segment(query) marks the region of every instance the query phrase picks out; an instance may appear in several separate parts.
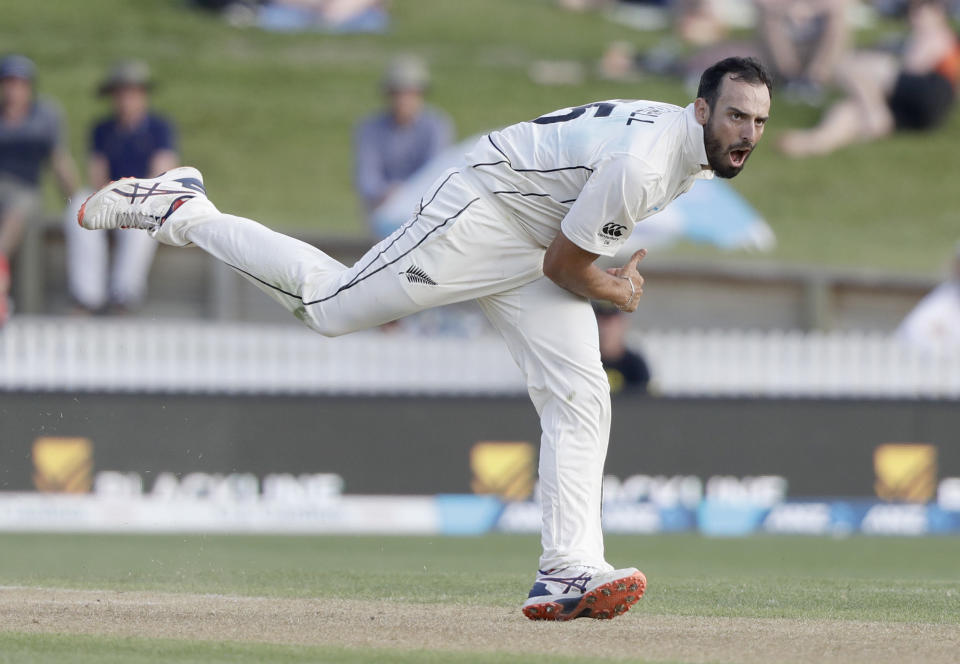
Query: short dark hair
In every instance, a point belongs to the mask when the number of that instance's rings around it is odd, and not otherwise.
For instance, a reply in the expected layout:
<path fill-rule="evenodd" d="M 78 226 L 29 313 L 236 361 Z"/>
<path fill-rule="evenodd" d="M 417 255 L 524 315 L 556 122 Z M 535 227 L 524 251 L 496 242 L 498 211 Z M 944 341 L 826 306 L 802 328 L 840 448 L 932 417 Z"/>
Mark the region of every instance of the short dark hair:
<path fill-rule="evenodd" d="M 717 100 L 723 80 L 729 75 L 730 79 L 758 85 L 763 83 L 772 94 L 772 77 L 757 59 L 750 57 L 729 57 L 714 64 L 704 71 L 700 79 L 697 96 L 706 100 L 712 110 Z"/>

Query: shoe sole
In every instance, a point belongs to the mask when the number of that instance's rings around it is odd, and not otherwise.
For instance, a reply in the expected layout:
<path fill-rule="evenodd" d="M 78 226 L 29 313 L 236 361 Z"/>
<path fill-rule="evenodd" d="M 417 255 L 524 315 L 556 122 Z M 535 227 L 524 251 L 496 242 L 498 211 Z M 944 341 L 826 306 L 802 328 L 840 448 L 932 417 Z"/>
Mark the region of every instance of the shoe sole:
<path fill-rule="evenodd" d="M 583 617 L 598 619 L 611 619 L 628 611 L 630 607 L 637 603 L 646 590 L 646 578 L 642 572 L 637 572 L 626 577 L 605 583 L 585 593 L 574 610 L 565 612 L 563 606 L 556 602 L 547 602 L 523 607 L 522 612 L 528 619 L 537 620 L 565 621 Z"/>
<path fill-rule="evenodd" d="M 96 192 L 86 198 L 84 202 L 81 206 L 78 212 L 77 217 L 78 224 L 83 228 L 83 218 L 85 213 L 85 209 L 86 205 Z"/>

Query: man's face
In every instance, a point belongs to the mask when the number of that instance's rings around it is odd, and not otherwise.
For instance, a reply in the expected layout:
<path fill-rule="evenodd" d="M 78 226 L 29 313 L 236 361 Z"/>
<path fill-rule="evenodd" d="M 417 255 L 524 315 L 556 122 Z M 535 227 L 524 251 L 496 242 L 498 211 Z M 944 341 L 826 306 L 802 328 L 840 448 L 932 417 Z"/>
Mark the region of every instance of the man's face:
<path fill-rule="evenodd" d="M 720 178 L 732 178 L 739 174 L 763 133 L 770 109 L 770 95 L 765 85 L 740 82 L 726 77 L 720 86 L 720 93 L 713 109 L 701 98 L 695 101 L 696 118 L 704 125 L 704 142 L 709 165 Z"/>
<path fill-rule="evenodd" d="M 128 85 L 119 87 L 112 92 L 112 100 L 115 113 L 122 118 L 129 119 L 137 119 L 143 116 L 147 111 L 149 102 L 148 93 L 144 87 Z"/>
<path fill-rule="evenodd" d="M 390 92 L 389 97 L 391 112 L 396 122 L 401 125 L 409 124 L 415 120 L 419 114 L 423 106 L 423 92 L 418 89 L 398 89 Z"/>
<path fill-rule="evenodd" d="M 0 96 L 4 103 L 8 103 L 16 106 L 24 106 L 29 104 L 32 98 L 32 83 L 28 80 L 16 77 L 8 77 L 0 80 Z"/>

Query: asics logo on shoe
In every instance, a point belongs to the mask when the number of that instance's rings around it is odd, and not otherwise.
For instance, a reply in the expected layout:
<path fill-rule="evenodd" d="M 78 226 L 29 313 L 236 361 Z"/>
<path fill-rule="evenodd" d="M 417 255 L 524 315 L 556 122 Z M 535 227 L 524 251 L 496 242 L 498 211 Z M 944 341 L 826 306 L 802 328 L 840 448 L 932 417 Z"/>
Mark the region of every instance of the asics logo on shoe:
<path fill-rule="evenodd" d="M 205 195 L 206 191 L 204 186 L 200 180 L 196 178 L 180 178 L 175 181 L 179 182 L 185 189 L 189 189 Z"/>
<path fill-rule="evenodd" d="M 187 202 L 195 198 L 205 200 L 205 190 L 201 173 L 192 167 L 181 167 L 171 170 L 156 178 L 146 179 L 127 178 L 112 182 L 87 198 L 81 206 L 77 216 L 80 226 L 92 230 L 107 230 L 115 228 L 132 228 L 154 231 L 171 215 L 175 213 Z"/>
<path fill-rule="evenodd" d="M 593 576 L 586 573 L 582 573 L 575 577 L 564 577 L 542 576 L 538 578 L 538 582 L 544 584 L 548 582 L 560 585 L 565 586 L 561 592 L 562 595 L 574 590 L 580 593 L 585 592 L 587 585 Z"/>
<path fill-rule="evenodd" d="M 181 193 L 181 190 L 175 189 L 163 188 L 162 184 L 158 182 L 151 183 L 149 187 L 143 186 L 139 182 L 135 182 L 131 185 L 126 185 L 121 181 L 118 186 L 113 188 L 112 191 L 126 198 L 130 199 L 130 203 L 144 202 L 149 198 L 153 196 Z M 200 181 L 195 178 L 184 178 L 176 181 L 181 183 L 185 189 L 205 194 L 205 189 Z M 122 189 L 123 185 L 127 187 L 127 190 Z"/>

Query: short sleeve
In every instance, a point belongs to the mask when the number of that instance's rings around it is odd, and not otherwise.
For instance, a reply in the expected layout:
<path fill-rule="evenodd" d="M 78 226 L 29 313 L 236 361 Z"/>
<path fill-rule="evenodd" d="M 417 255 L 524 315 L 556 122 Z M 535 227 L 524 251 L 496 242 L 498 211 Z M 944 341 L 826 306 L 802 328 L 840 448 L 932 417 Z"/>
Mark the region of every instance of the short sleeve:
<path fill-rule="evenodd" d="M 44 99 L 42 103 L 42 107 L 45 120 L 45 129 L 51 150 L 54 150 L 66 147 L 68 137 L 62 114 L 58 105 L 54 102 L 50 100 Z"/>
<path fill-rule="evenodd" d="M 177 142 L 176 131 L 172 123 L 166 119 L 161 117 L 155 117 L 153 132 L 154 134 L 154 151 L 168 150 L 176 152 L 177 148 Z"/>
<path fill-rule="evenodd" d="M 599 163 L 560 225 L 563 234 L 576 245 L 589 252 L 605 256 L 614 256 L 630 235 L 636 223 L 646 215 L 646 205 L 651 192 L 660 186 L 661 177 L 643 161 L 628 155 L 614 155 Z"/>
<path fill-rule="evenodd" d="M 453 141 L 454 131 L 453 123 L 450 117 L 445 113 L 437 110 L 434 125 L 432 147 L 432 156 L 437 154 L 451 145 Z"/>
<path fill-rule="evenodd" d="M 383 173 L 382 157 L 378 139 L 378 120 L 376 116 L 364 120 L 357 128 L 354 135 L 354 150 L 355 154 L 354 171 L 354 178 L 356 189 L 369 208 L 375 207 L 390 187 Z"/>
<path fill-rule="evenodd" d="M 106 152 L 106 137 L 108 130 L 108 125 L 106 121 L 96 124 L 93 128 L 90 135 L 90 152 L 94 154 L 99 154 L 104 155 Z"/>

